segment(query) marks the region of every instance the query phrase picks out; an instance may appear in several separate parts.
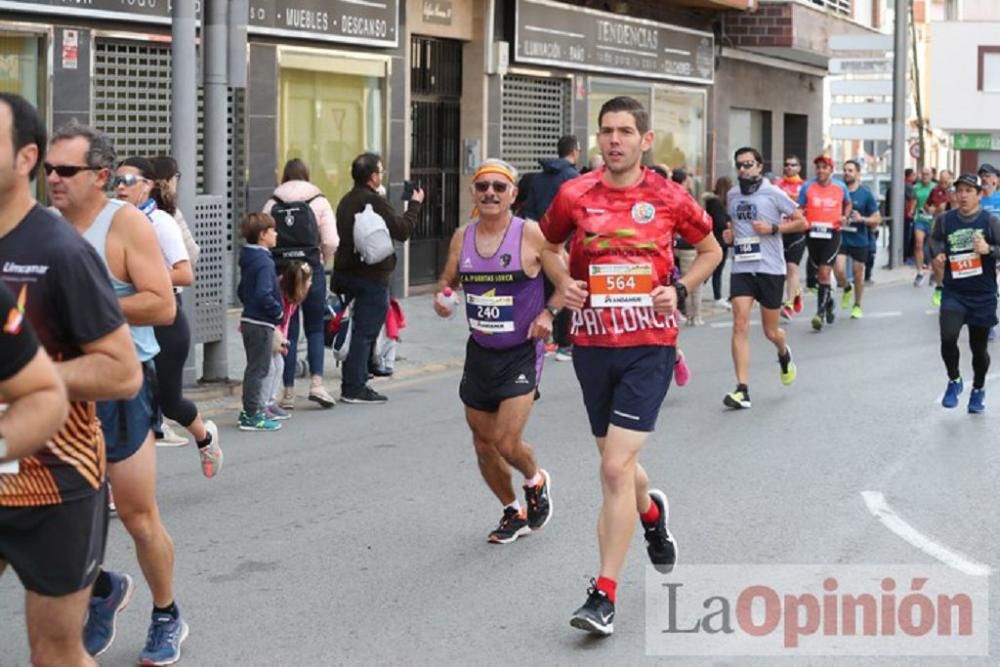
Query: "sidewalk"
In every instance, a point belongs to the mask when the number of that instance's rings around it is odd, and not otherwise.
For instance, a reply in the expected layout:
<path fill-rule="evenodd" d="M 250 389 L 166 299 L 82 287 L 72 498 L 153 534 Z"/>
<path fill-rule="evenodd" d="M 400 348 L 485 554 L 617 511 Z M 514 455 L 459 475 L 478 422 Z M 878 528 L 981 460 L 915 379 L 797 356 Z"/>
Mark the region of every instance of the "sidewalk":
<path fill-rule="evenodd" d="M 462 367 L 466 340 L 468 333 L 463 311 L 459 307 L 451 319 L 441 319 L 432 311 L 433 294 L 421 294 L 400 300 L 408 325 L 402 330 L 394 378 L 372 380 L 374 386 L 390 391 L 393 380 L 404 379 L 427 373 Z M 230 309 L 227 313 L 228 340 L 227 353 L 229 382 L 200 384 L 186 390 L 186 395 L 197 402 L 213 400 L 238 395 L 245 365 L 245 355 L 238 329 L 240 309 Z M 886 264 L 887 249 L 880 246 L 873 274 L 874 288 L 913 281 L 914 267 L 904 266 L 891 270 L 879 268 Z M 702 318 L 708 321 L 729 317 L 729 311 L 716 305 L 712 299 L 711 285 L 707 282 L 702 289 Z M 325 357 L 324 374 L 327 387 L 336 397 L 339 393 L 340 370 L 328 350 Z M 308 379 L 300 377 L 297 381 L 298 393 L 304 397 L 308 390 Z M 728 295 L 729 269 L 731 262 L 727 261 L 723 282 L 723 293 Z M 196 377 L 201 377 L 202 354 L 200 346 L 196 353 L 197 367 Z M 298 359 L 305 359 L 304 340 L 300 335 Z"/>

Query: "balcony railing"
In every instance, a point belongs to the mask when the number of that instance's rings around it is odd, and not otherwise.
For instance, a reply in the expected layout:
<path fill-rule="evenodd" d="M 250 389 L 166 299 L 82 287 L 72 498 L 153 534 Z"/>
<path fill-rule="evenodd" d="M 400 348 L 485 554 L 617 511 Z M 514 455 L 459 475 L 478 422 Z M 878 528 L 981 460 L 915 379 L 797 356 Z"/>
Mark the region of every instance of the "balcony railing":
<path fill-rule="evenodd" d="M 834 12 L 850 16 L 852 15 L 852 0 L 809 0 L 809 2 L 822 8 L 828 9 Z"/>

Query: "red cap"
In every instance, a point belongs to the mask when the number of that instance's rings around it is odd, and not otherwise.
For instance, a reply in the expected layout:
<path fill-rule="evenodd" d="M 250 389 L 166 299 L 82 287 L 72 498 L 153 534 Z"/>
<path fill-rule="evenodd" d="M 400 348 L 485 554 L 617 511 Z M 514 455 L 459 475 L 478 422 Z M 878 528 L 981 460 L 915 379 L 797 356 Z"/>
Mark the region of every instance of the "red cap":
<path fill-rule="evenodd" d="M 825 163 L 830 169 L 834 169 L 834 163 L 831 157 L 824 155 L 820 155 L 813 160 L 813 164 Z"/>

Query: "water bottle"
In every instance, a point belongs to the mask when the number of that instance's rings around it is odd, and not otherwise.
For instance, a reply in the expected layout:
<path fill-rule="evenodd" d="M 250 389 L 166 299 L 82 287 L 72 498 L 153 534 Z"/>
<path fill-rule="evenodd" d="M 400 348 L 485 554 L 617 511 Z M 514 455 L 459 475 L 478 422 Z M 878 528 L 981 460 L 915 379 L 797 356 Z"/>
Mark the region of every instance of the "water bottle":
<path fill-rule="evenodd" d="M 437 296 L 438 304 L 449 311 L 447 318 L 449 319 L 453 318 L 459 303 L 459 297 L 453 290 L 451 287 L 445 287 Z"/>

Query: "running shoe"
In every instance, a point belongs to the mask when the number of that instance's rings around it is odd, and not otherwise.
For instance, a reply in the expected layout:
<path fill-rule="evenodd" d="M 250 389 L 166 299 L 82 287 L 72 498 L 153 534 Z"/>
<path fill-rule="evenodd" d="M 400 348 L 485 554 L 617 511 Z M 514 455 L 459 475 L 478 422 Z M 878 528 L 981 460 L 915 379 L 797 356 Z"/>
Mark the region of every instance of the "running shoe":
<path fill-rule="evenodd" d="M 113 517 L 117 516 L 117 509 L 116 504 L 114 500 L 110 479 L 107 483 L 108 497 L 107 496 L 109 514 Z"/>
<path fill-rule="evenodd" d="M 932 293 L 932 305 L 939 308 L 941 304 L 942 294 L 942 287 L 935 287 Z"/>
<path fill-rule="evenodd" d="M 705 321 L 699 316 L 689 320 L 691 325 L 696 327 L 705 325 Z"/>
<path fill-rule="evenodd" d="M 549 473 L 543 469 L 539 469 L 544 479 L 541 483 L 533 487 L 524 487 L 527 510 L 528 525 L 532 531 L 542 529 L 552 517 L 552 505 L 550 496 L 551 482 Z"/>
<path fill-rule="evenodd" d="M 853 289 L 849 284 L 843 291 L 840 304 L 841 309 L 844 310 L 848 309 L 851 305 Z"/>
<path fill-rule="evenodd" d="M 786 321 L 791 321 L 793 316 L 793 307 L 790 302 L 789 302 L 782 305 L 780 309 L 780 314 L 782 318 Z"/>
<path fill-rule="evenodd" d="M 677 550 L 676 543 L 667 526 L 669 518 L 669 506 L 667 498 L 663 491 L 652 488 L 649 492 L 650 500 L 658 506 L 660 513 L 657 521 L 649 525 L 643 523 L 644 535 L 647 546 L 647 552 L 654 567 L 659 572 L 665 574 L 672 571 L 677 559 Z"/>
<path fill-rule="evenodd" d="M 946 390 L 942 399 L 942 406 L 946 408 L 955 408 L 958 404 L 958 399 L 962 392 L 964 387 L 962 379 L 960 378 L 956 380 L 949 380 Z"/>
<path fill-rule="evenodd" d="M 497 544 L 506 544 L 514 542 L 518 537 L 532 533 L 524 509 L 517 511 L 507 506 L 504 510 L 503 515 L 496 529 L 491 532 L 487 538 L 489 542 Z"/>
<path fill-rule="evenodd" d="M 968 405 L 968 412 L 971 414 L 978 414 L 984 412 L 985 408 L 985 388 L 976 389 L 975 387 L 971 390 Z"/>
<path fill-rule="evenodd" d="M 822 330 L 823 326 L 823 319 L 819 313 L 812 318 L 811 323 L 813 329 L 818 332 Z"/>
<path fill-rule="evenodd" d="M 322 385 L 310 387 L 307 399 L 318 404 L 325 409 L 334 407 L 336 403 L 334 399 Z"/>
<path fill-rule="evenodd" d="M 801 289 L 796 294 L 793 300 L 793 308 L 795 313 L 801 313 L 803 309 L 803 299 Z"/>
<path fill-rule="evenodd" d="M 279 405 L 283 410 L 294 410 L 296 399 L 295 391 L 293 387 L 286 387 L 283 392 Z"/>
<path fill-rule="evenodd" d="M 724 398 L 723 402 L 725 406 L 736 409 L 747 409 L 751 407 L 751 402 L 747 393 L 737 388 L 736 390 L 727 394 Z"/>
<path fill-rule="evenodd" d="M 852 307 L 850 315 L 851 319 L 863 319 L 863 312 L 861 306 L 856 304 Z"/>
<path fill-rule="evenodd" d="M 684 354 L 682 352 L 678 352 L 674 370 L 674 375 L 676 383 L 679 387 L 685 386 L 688 382 L 690 378 L 690 370 L 686 363 Z"/>
<path fill-rule="evenodd" d="M 826 323 L 830 324 L 834 323 L 836 315 L 833 300 L 832 298 L 828 298 L 826 306 Z"/>
<path fill-rule="evenodd" d="M 552 357 L 560 347 L 554 343 L 546 343 L 544 347 L 546 357 Z"/>
<path fill-rule="evenodd" d="M 567 346 L 563 347 L 559 347 L 555 353 L 554 357 L 556 361 L 563 362 L 572 361 L 572 346 Z"/>
<path fill-rule="evenodd" d="M 156 446 L 161 447 L 181 447 L 189 444 L 189 439 L 175 432 L 165 421 L 161 426 L 162 434 L 156 438 Z"/>
<path fill-rule="evenodd" d="M 380 404 L 388 402 L 388 398 L 368 386 L 364 386 L 360 391 L 350 394 L 342 393 L 341 400 L 344 403 L 359 404 Z"/>
<path fill-rule="evenodd" d="M 719 299 L 715 301 L 715 305 L 720 308 L 727 310 L 731 310 L 732 307 L 730 302 L 725 299 Z"/>
<path fill-rule="evenodd" d="M 290 419 L 291 415 L 285 410 L 275 403 L 272 403 L 265 407 L 265 415 L 270 419 L 276 421 L 282 421 Z"/>
<path fill-rule="evenodd" d="M 105 571 L 112 581 L 112 593 L 106 598 L 100 598 L 92 596 L 89 603 L 89 611 L 84 630 L 84 642 L 87 653 L 93 657 L 98 657 L 107 651 L 111 646 L 115 638 L 117 617 L 128 605 L 134 591 L 133 579 L 127 574 L 120 575 L 109 571 Z"/>
<path fill-rule="evenodd" d="M 925 275 L 922 271 L 918 271 L 914 279 L 913 284 L 914 287 L 920 287 L 924 284 Z"/>
<path fill-rule="evenodd" d="M 176 618 L 168 614 L 154 612 L 144 648 L 140 655 L 139 665 L 148 666 L 162 666 L 175 664 L 181 657 L 181 645 L 189 635 L 189 627 L 179 614 Z"/>
<path fill-rule="evenodd" d="M 590 588 L 588 588 L 588 597 L 585 603 L 575 611 L 570 621 L 570 625 L 575 628 L 580 629 L 595 635 L 608 636 L 614 632 L 613 622 L 615 613 L 615 606 L 603 591 L 596 589 L 596 583 L 592 578 Z"/>
<path fill-rule="evenodd" d="M 275 431 L 281 429 L 281 423 L 268 419 L 263 412 L 259 412 L 255 415 L 249 415 L 245 412 L 240 412 L 238 423 L 238 429 L 245 431 Z"/>
<path fill-rule="evenodd" d="M 779 364 L 780 378 L 783 385 L 787 386 L 792 384 L 795 380 L 797 376 L 797 368 L 792 358 L 791 348 L 786 343 L 787 362 L 783 361 L 780 354 L 778 360 Z"/>

